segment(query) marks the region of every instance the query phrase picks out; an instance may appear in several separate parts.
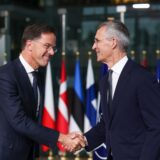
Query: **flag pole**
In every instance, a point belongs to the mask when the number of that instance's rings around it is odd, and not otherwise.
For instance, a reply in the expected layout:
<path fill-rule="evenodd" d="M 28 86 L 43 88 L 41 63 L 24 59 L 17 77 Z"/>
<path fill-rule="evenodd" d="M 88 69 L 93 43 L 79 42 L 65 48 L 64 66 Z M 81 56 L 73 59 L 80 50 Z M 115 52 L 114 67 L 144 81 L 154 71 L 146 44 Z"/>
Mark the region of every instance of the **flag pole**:
<path fill-rule="evenodd" d="M 67 152 L 61 152 L 59 153 L 60 157 L 60 160 L 67 160 L 66 153 Z"/>
<path fill-rule="evenodd" d="M 91 51 L 88 51 L 89 59 L 91 57 L 92 53 Z"/>
<path fill-rule="evenodd" d="M 76 58 L 79 58 L 80 53 L 78 52 L 80 51 L 76 51 Z"/>
<path fill-rule="evenodd" d="M 65 60 L 65 55 L 66 55 L 65 51 L 62 51 L 62 61 Z"/>
<path fill-rule="evenodd" d="M 142 55 L 145 56 L 146 56 L 147 53 L 146 50 L 142 50 Z"/>
<path fill-rule="evenodd" d="M 160 59 L 160 50 L 156 50 L 157 59 Z"/>
<path fill-rule="evenodd" d="M 133 50 L 132 49 L 130 53 L 131 55 L 131 59 L 134 60 L 135 60 L 135 51 Z"/>
<path fill-rule="evenodd" d="M 62 53 L 62 56 L 65 56 L 66 54 L 64 50 Z"/>
<path fill-rule="evenodd" d="M 93 154 L 91 153 L 88 154 L 89 156 L 87 160 L 93 160 Z"/>
<path fill-rule="evenodd" d="M 75 160 L 80 160 L 80 156 L 79 153 L 78 153 L 75 158 Z"/>
<path fill-rule="evenodd" d="M 49 150 L 49 153 L 48 160 L 54 160 L 53 154 L 52 150 Z"/>
<path fill-rule="evenodd" d="M 65 52 L 66 50 L 66 20 L 67 10 L 64 8 L 60 8 L 59 10 L 58 8 L 58 13 L 61 17 L 62 29 L 62 52 Z"/>

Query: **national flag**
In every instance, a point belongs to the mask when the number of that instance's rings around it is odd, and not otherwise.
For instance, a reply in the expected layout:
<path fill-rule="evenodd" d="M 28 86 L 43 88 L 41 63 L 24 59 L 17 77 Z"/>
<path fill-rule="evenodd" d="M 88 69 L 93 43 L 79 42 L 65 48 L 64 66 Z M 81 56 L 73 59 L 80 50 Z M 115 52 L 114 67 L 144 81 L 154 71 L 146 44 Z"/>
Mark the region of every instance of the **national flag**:
<path fill-rule="evenodd" d="M 64 57 L 65 55 L 64 54 L 62 58 L 61 71 L 61 78 L 60 83 L 59 96 L 58 109 L 57 116 L 56 129 L 60 132 L 66 134 L 68 133 L 69 127 L 69 113 L 67 99 L 68 99 L 67 96 L 67 83 L 66 70 L 65 61 L 65 57 Z M 62 146 L 63 145 L 58 144 L 58 146 L 61 151 L 65 151 Z"/>
<path fill-rule="evenodd" d="M 42 117 L 42 125 L 49 128 L 54 129 L 55 129 L 55 109 L 54 102 L 53 87 L 52 83 L 51 68 L 50 61 L 47 66 L 46 76 L 45 83 L 45 94 L 44 105 Z M 49 147 L 48 147 L 44 145 L 42 145 L 42 150 L 45 152 L 49 150 Z"/>
<path fill-rule="evenodd" d="M 104 143 L 102 144 L 95 149 L 94 148 L 93 156 L 93 160 L 106 160 L 107 158 L 107 148 L 105 144 Z M 102 64 L 101 67 L 100 74 L 100 78 L 101 78 L 105 75 L 107 74 L 108 70 L 108 66 L 106 64 Z M 98 97 L 97 108 L 98 106 L 97 111 L 97 123 L 100 119 L 100 115 L 101 111 L 100 104 L 100 94 L 98 91 Z"/>
<path fill-rule="evenodd" d="M 144 67 L 147 68 L 148 64 L 147 57 L 147 53 L 144 49 L 142 52 L 142 56 L 140 64 Z"/>
<path fill-rule="evenodd" d="M 69 130 L 70 132 L 77 131 L 81 131 L 81 132 L 83 131 L 84 111 L 83 97 L 82 88 L 81 80 L 80 65 L 79 57 L 77 54 L 75 69 L 74 84 L 73 93 L 74 91 L 73 96 L 73 102 L 71 108 L 71 112 L 70 121 Z"/>
<path fill-rule="evenodd" d="M 158 83 L 160 82 L 160 50 L 157 50 L 156 52 L 157 56 L 156 54 L 157 58 L 156 74 Z"/>
<path fill-rule="evenodd" d="M 95 88 L 95 84 L 93 70 L 91 57 L 89 56 L 88 62 L 86 82 L 86 109 L 84 117 L 84 132 L 86 132 L 92 127 L 96 124 L 97 108 L 96 97 Z"/>

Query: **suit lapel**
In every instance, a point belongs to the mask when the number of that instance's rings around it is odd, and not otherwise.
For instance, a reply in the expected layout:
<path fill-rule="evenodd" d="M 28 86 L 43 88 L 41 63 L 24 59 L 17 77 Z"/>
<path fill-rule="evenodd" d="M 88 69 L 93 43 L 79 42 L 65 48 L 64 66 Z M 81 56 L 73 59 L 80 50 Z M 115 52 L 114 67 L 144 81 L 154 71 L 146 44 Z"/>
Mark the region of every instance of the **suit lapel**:
<path fill-rule="evenodd" d="M 130 71 L 132 70 L 132 64 L 133 64 L 131 60 L 128 60 L 121 73 L 117 84 L 113 99 L 112 104 L 112 110 L 111 117 L 109 122 L 109 126 L 111 126 L 112 121 L 116 112 L 116 108 L 119 107 L 119 101 L 121 98 L 121 94 L 122 96 L 125 86 L 125 84 L 127 84 L 128 79 Z"/>
<path fill-rule="evenodd" d="M 36 106 L 36 102 L 35 101 L 33 89 L 28 76 L 24 68 L 19 59 L 18 57 L 13 63 L 15 64 L 15 73 L 17 78 L 18 76 L 17 80 L 20 87 L 23 93 L 24 96 L 25 94 L 25 96 L 21 98 L 25 98 L 28 99 L 27 103 L 26 105 L 28 110 L 34 114 L 36 113 L 36 107 L 32 107 L 32 106 Z"/>
<path fill-rule="evenodd" d="M 108 74 L 105 76 L 104 76 L 100 82 L 100 87 L 101 97 L 102 95 L 101 99 L 102 111 L 104 115 L 107 115 L 105 116 L 104 117 L 106 120 L 108 122 L 110 118 L 109 109 L 109 107 L 107 105 L 107 95 L 108 83 L 107 85 Z"/>

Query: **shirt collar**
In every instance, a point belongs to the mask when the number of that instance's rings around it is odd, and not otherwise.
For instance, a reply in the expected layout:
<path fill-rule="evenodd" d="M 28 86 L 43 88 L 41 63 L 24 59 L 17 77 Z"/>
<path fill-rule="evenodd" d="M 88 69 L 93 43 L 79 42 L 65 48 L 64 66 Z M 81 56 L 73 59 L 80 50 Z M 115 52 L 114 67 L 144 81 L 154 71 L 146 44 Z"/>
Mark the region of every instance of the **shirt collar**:
<path fill-rule="evenodd" d="M 116 63 L 111 69 L 113 70 L 113 72 L 120 74 L 121 72 L 128 60 L 128 57 L 126 56 L 124 56 L 121 60 Z"/>
<path fill-rule="evenodd" d="M 30 73 L 34 71 L 34 70 L 29 64 L 23 57 L 21 53 L 19 57 L 19 58 L 27 73 Z"/>

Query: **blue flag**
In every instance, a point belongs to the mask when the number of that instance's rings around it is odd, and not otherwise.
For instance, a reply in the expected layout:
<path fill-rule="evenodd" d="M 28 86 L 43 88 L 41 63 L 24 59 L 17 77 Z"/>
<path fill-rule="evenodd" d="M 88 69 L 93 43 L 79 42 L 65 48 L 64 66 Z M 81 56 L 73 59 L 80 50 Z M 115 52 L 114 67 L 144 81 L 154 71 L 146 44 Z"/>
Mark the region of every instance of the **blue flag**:
<path fill-rule="evenodd" d="M 82 133 L 83 129 L 84 121 L 83 115 L 84 117 L 84 111 L 83 96 L 81 80 L 80 65 L 79 57 L 77 57 L 75 67 L 75 74 L 73 93 L 73 102 L 71 108 L 71 114 L 70 119 L 69 132 L 76 131 L 81 131 Z"/>
<path fill-rule="evenodd" d="M 107 158 L 107 148 L 105 144 L 104 143 L 102 144 L 94 150 L 93 159 L 94 160 L 106 160 Z M 107 74 L 108 70 L 108 66 L 106 64 L 102 64 L 101 67 L 100 74 L 100 78 L 101 78 Z M 97 122 L 99 121 L 100 117 L 101 110 L 100 105 L 100 93 L 98 93 L 98 98 L 97 107 L 98 105 L 97 114 Z"/>
<path fill-rule="evenodd" d="M 92 62 L 91 58 L 89 56 L 88 63 L 87 71 L 86 84 L 86 109 L 84 119 L 84 132 L 86 132 L 96 124 L 97 108 L 96 96 L 95 91 L 95 84 L 93 71 Z"/>

